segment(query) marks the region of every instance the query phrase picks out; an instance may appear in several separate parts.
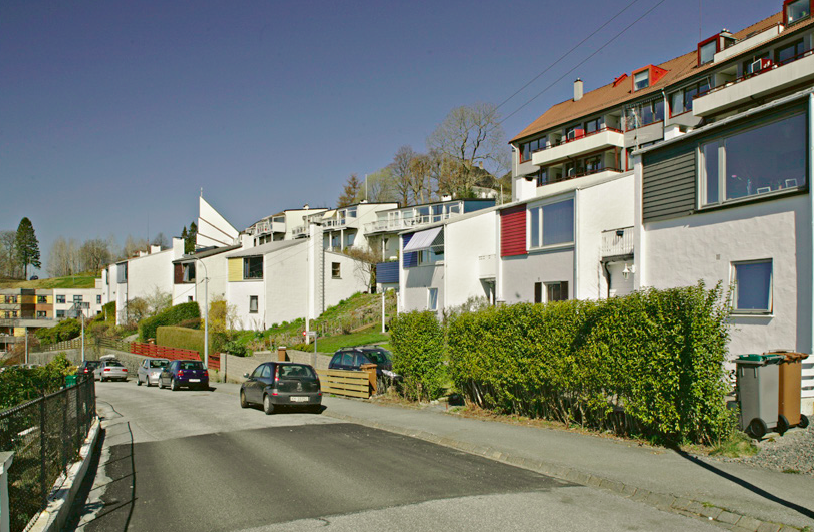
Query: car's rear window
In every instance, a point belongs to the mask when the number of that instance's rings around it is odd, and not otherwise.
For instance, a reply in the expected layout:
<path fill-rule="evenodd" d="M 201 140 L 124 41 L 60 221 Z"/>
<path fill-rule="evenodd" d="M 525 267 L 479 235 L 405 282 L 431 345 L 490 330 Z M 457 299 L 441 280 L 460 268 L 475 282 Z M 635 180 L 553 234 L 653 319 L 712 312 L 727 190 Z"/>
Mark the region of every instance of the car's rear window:
<path fill-rule="evenodd" d="M 150 367 L 153 368 L 162 368 L 167 366 L 168 365 L 168 361 L 162 360 L 152 360 L 154 361 L 150 361 Z"/>
<path fill-rule="evenodd" d="M 316 375 L 311 367 L 306 365 L 292 364 L 285 365 L 279 365 L 277 372 L 279 378 L 284 379 L 315 379 Z"/>
<path fill-rule="evenodd" d="M 203 369 L 202 363 L 195 361 L 185 361 L 179 363 L 179 369 L 186 370 L 199 370 Z"/>
<path fill-rule="evenodd" d="M 100 363 L 101 362 L 95 361 L 86 361 L 85 363 L 86 367 L 93 368 L 99 367 Z"/>
<path fill-rule="evenodd" d="M 391 362 L 388 351 L 382 350 L 366 350 L 362 353 L 373 363 L 378 364 L 386 364 Z"/>
<path fill-rule="evenodd" d="M 124 366 L 121 362 L 115 361 L 107 361 L 106 364 L 106 366 L 111 367 L 124 367 Z"/>

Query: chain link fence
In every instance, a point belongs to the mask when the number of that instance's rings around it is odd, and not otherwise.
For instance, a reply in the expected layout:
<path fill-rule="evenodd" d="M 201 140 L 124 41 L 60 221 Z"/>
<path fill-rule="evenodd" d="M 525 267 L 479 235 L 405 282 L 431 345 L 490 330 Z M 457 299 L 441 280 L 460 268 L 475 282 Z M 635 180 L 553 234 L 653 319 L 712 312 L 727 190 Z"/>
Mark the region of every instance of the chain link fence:
<path fill-rule="evenodd" d="M 96 411 L 94 383 L 92 378 L 83 378 L 74 385 L 0 413 L 0 450 L 14 452 L 13 463 L 8 473 L 11 532 L 20 532 L 28 529 L 34 516 L 44 509 L 52 486 L 61 473 L 77 459 L 82 445 L 94 420 Z"/>

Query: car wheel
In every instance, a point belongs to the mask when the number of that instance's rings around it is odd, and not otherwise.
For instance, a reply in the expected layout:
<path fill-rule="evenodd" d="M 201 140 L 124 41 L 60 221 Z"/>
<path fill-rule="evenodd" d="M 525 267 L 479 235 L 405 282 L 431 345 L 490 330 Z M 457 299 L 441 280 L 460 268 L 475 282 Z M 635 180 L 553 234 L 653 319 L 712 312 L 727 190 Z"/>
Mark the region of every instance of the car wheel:
<path fill-rule="evenodd" d="M 315 406 L 311 406 L 307 408 L 307 411 L 313 414 L 319 415 L 322 411 L 322 409 L 321 405 L 317 405 Z"/>
<path fill-rule="evenodd" d="M 244 409 L 249 407 L 249 404 L 246 399 L 244 391 L 241 390 L 240 395 L 240 404 L 241 408 L 245 408 Z"/>
<path fill-rule="evenodd" d="M 178 382 L 174 377 L 171 382 L 171 390 L 174 391 L 178 391 L 180 388 L 180 386 Z"/>
<path fill-rule="evenodd" d="M 137 382 L 137 386 L 141 386 L 142 384 L 141 378 L 139 377 L 138 376 Z"/>
<path fill-rule="evenodd" d="M 265 395 L 263 401 L 263 406 L 264 412 L 268 415 L 270 415 L 274 413 L 274 409 L 275 409 L 274 405 L 272 403 L 269 395 Z"/>

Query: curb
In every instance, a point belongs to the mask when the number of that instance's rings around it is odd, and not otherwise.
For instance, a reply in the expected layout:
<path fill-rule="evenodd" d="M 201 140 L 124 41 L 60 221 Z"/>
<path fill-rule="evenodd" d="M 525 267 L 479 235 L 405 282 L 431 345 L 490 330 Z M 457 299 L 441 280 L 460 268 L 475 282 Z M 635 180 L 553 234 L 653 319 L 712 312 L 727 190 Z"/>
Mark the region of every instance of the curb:
<path fill-rule="evenodd" d="M 72 464 L 65 473 L 58 478 L 48 498 L 46 509 L 41 512 L 33 525 L 29 528 L 29 532 L 57 532 L 61 530 L 69 516 L 72 505 L 90 464 L 92 454 L 96 446 L 100 432 L 100 422 L 97 416 L 80 450 L 81 460 Z"/>
<path fill-rule="evenodd" d="M 613 480 L 586 473 L 572 468 L 509 454 L 493 448 L 476 445 L 422 431 L 411 430 L 341 414 L 332 413 L 328 410 L 322 414 L 326 416 L 452 448 L 489 459 L 530 470 L 564 481 L 604 490 L 648 505 L 657 509 L 681 514 L 689 517 L 700 518 L 730 530 L 741 532 L 782 532 L 801 531 L 798 527 L 779 523 L 764 521 L 706 503 L 647 490 Z"/>

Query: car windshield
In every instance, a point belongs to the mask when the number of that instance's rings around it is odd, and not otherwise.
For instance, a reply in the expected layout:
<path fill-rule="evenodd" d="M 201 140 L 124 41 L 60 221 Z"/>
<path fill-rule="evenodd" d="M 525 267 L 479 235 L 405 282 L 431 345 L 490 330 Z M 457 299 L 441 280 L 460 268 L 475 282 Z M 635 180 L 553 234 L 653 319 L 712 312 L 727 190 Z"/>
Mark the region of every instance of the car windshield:
<path fill-rule="evenodd" d="M 379 364 L 386 364 L 391 363 L 391 357 L 389 352 L 383 349 L 378 349 L 374 350 L 365 350 L 364 353 L 366 357 L 370 359 L 372 363 Z"/>
<path fill-rule="evenodd" d="M 201 362 L 193 361 L 186 361 L 179 364 L 179 369 L 186 370 L 199 370 L 203 369 Z"/>
<path fill-rule="evenodd" d="M 312 368 L 306 365 L 292 364 L 287 365 L 279 365 L 277 370 L 279 378 L 292 379 L 314 379 L 315 375 Z"/>
<path fill-rule="evenodd" d="M 150 361 L 150 367 L 153 368 L 162 368 L 167 366 L 168 365 L 168 361 L 164 360 L 152 360 L 154 361 Z"/>
<path fill-rule="evenodd" d="M 121 362 L 117 361 L 107 361 L 106 364 L 107 367 L 124 367 L 124 366 Z"/>

